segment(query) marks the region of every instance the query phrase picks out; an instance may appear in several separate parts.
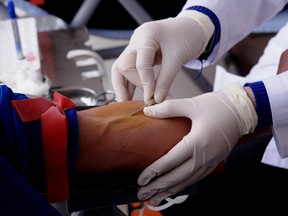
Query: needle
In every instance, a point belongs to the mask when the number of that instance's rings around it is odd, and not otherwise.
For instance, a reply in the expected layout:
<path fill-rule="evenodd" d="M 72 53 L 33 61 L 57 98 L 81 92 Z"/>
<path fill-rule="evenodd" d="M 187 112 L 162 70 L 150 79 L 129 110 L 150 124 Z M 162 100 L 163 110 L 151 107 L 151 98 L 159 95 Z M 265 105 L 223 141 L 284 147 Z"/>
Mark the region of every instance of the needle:
<path fill-rule="evenodd" d="M 146 107 L 153 105 L 156 103 L 154 99 L 153 98 L 149 100 L 145 103 L 145 104 L 129 116 L 133 116 L 140 112 L 142 112 L 142 110 Z"/>
<path fill-rule="evenodd" d="M 140 107 L 140 108 L 130 115 L 131 116 L 137 115 L 136 114 L 141 112 L 145 107 L 145 103 L 144 105 Z"/>

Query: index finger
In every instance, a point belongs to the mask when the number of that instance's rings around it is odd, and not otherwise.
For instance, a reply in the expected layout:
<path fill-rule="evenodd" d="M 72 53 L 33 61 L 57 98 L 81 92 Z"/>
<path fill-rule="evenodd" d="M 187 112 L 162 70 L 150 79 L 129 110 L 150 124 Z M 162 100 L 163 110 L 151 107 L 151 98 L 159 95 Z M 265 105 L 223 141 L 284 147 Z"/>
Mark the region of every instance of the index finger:
<path fill-rule="evenodd" d="M 131 100 L 133 96 L 135 89 L 136 86 L 142 88 L 142 85 L 135 65 L 136 57 L 136 52 L 130 51 L 127 48 L 118 58 L 114 63 L 112 66 L 111 71 L 111 77 L 112 85 L 116 95 L 116 98 L 120 101 Z"/>
<path fill-rule="evenodd" d="M 145 102 L 154 97 L 154 92 L 156 84 L 154 71 L 155 53 L 155 49 L 151 47 L 146 47 L 142 48 L 139 48 L 137 51 L 136 68 L 139 74 L 140 79 L 142 83 L 144 94 L 143 93 L 144 102 Z"/>

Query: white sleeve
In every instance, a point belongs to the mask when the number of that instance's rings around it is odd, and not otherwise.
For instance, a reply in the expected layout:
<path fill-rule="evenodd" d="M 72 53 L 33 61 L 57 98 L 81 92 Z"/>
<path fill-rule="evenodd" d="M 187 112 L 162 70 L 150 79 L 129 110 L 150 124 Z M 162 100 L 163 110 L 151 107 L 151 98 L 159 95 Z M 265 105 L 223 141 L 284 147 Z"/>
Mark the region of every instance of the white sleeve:
<path fill-rule="evenodd" d="M 252 0 L 212 0 L 188 0 L 182 9 L 184 10 L 192 6 L 202 6 L 210 10 L 218 17 L 221 27 L 221 32 L 219 44 L 215 48 L 204 64 L 206 66 L 216 61 L 224 54 L 234 45 L 241 40 L 251 32 L 258 26 L 266 21 L 270 19 L 280 11 L 282 10 L 284 6 L 288 3 L 288 0 Z M 199 61 L 191 60 L 193 61 L 188 62 L 185 66 L 193 68 L 199 68 Z"/>
<path fill-rule="evenodd" d="M 288 34 L 288 23 L 286 23 L 278 32 L 277 34 L 270 39 L 267 45 L 264 50 L 263 54 L 259 59 L 258 63 L 252 68 L 246 78 L 250 79 L 252 78 L 257 81 L 260 79 L 263 79 L 272 76 L 276 75 L 278 70 L 279 62 L 281 55 L 288 47 L 288 40 L 286 39 Z"/>
<path fill-rule="evenodd" d="M 285 158 L 288 157 L 288 134 L 287 136 L 288 128 L 288 75 L 288 71 L 280 74 L 263 80 L 269 99 L 272 113 L 273 125 L 273 134 L 279 154 L 280 154 L 281 158 Z"/>

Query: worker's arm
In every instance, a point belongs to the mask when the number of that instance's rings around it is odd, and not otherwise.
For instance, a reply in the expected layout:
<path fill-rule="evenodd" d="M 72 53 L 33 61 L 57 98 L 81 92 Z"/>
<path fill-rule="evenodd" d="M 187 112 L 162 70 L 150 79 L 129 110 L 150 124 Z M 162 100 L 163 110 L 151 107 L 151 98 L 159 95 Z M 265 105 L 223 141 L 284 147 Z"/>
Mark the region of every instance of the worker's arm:
<path fill-rule="evenodd" d="M 267 125 L 267 126 L 259 128 L 259 127 L 255 129 L 254 133 L 245 135 L 239 139 L 239 140 L 238 144 L 242 144 L 250 140 L 255 139 L 262 136 L 268 135 L 272 135 L 272 127 L 271 125 Z M 285 50 L 281 55 L 277 72 L 277 74 L 280 74 L 288 70 L 288 60 L 287 62 L 288 56 L 288 50 Z M 255 98 L 253 92 L 250 87 L 244 87 L 244 89 L 247 93 L 248 96 L 252 102 L 255 108 L 256 108 L 256 103 Z"/>

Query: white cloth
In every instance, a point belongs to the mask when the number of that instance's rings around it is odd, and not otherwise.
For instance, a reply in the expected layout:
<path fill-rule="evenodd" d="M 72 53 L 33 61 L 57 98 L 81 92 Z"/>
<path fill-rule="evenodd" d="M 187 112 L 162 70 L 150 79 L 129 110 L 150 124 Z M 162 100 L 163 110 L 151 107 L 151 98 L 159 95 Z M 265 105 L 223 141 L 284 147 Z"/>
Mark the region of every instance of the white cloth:
<path fill-rule="evenodd" d="M 42 74 L 39 64 L 34 65 L 33 62 L 30 62 L 26 59 L 22 59 L 16 66 L 8 68 L 4 71 L 0 71 L 0 83 L 9 86 L 14 92 L 26 94 L 29 97 L 41 97 L 47 95 L 51 85 L 50 79 Z"/>
<path fill-rule="evenodd" d="M 288 169 L 288 158 L 281 158 L 277 149 L 276 144 L 274 138 L 272 138 L 266 149 L 264 154 L 262 158 L 262 163 L 263 163 L 278 167 Z"/>

